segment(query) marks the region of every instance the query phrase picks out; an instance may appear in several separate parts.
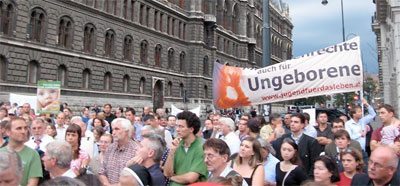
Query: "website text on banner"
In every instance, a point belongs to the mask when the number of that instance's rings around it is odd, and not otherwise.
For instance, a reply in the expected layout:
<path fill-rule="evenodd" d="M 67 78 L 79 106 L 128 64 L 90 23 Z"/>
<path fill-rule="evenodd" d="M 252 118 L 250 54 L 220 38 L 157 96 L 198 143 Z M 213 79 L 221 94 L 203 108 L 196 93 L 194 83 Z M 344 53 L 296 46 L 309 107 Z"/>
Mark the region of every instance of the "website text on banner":
<path fill-rule="evenodd" d="M 214 105 L 220 109 L 262 104 L 290 100 L 315 96 L 356 91 L 360 90 L 362 86 L 363 73 L 360 51 L 360 47 L 359 36 L 348 41 L 325 48 L 319 50 L 288 61 L 259 69 L 254 69 L 226 66 L 215 62 L 213 74 L 213 97 Z"/>

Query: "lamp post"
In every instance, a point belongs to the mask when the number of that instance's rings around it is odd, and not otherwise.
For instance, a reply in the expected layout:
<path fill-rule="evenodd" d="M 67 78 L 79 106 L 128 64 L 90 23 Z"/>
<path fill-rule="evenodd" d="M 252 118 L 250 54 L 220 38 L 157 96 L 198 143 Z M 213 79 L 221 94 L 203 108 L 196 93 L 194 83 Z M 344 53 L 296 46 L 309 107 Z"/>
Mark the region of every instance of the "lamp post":
<path fill-rule="evenodd" d="M 345 31 L 344 18 L 343 1 L 344 0 L 341 0 L 341 12 L 342 34 L 342 41 L 345 42 Z M 348 111 L 347 102 L 347 97 L 346 93 L 341 94 L 343 95 L 344 103 L 345 110 L 346 112 Z M 328 4 L 328 0 L 322 0 L 322 5 L 324 5 L 324 6 Z"/>
<path fill-rule="evenodd" d="M 265 67 L 271 65 L 270 58 L 271 58 L 270 53 L 270 23 L 269 8 L 269 4 L 270 0 L 263 0 L 263 50 L 262 63 L 262 67 Z"/>
<path fill-rule="evenodd" d="M 343 0 L 341 0 L 341 12 L 342 28 L 342 40 L 344 43 L 345 39 L 345 32 L 344 17 L 343 2 Z M 328 0 L 322 0 L 322 2 L 321 2 L 324 6 L 328 4 Z"/>

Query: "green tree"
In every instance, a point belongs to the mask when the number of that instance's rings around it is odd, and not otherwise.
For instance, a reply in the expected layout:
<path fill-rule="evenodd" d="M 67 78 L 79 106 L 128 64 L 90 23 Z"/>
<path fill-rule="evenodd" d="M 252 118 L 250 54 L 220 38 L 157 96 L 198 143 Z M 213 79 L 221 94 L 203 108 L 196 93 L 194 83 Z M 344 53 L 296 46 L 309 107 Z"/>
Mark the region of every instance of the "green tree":
<path fill-rule="evenodd" d="M 373 78 L 369 77 L 366 77 L 368 78 L 364 81 L 363 88 L 364 92 L 364 96 L 367 100 L 369 102 L 373 99 L 374 99 L 375 96 L 377 92 L 377 83 Z"/>

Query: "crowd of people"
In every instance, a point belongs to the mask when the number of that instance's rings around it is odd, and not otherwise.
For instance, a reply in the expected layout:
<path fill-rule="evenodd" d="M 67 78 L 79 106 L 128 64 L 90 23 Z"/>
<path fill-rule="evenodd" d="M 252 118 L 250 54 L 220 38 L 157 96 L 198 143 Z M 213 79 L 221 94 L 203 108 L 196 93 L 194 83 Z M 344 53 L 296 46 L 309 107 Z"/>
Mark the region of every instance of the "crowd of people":
<path fill-rule="evenodd" d="M 0 185 L 123 185 L 161 185 L 252 185 L 256 186 L 285 185 L 400 185 L 399 168 L 400 142 L 399 121 L 392 106 L 385 104 L 379 106 L 378 110 L 381 126 L 374 131 L 370 124 L 376 117 L 375 109 L 363 100 L 367 113 L 363 113 L 361 107 L 355 106 L 351 109 L 348 116 L 344 115 L 328 122 L 328 112 L 321 111 L 317 114 L 315 123 L 310 123 L 310 115 L 306 113 L 286 113 L 283 118 L 279 113 L 270 113 L 268 124 L 263 116 L 258 116 L 255 110 L 236 117 L 231 113 L 227 114 L 215 112 L 209 113 L 204 121 L 191 111 L 184 111 L 176 115 L 169 115 L 165 109 L 160 108 L 153 111 L 151 107 L 144 107 L 140 114 L 133 108 L 112 108 L 112 104 L 106 104 L 102 107 L 85 107 L 77 114 L 65 103 L 59 113 L 53 116 L 48 114 L 34 115 L 28 102 L 20 107 L 14 107 L 7 104 L 0 104 Z"/>

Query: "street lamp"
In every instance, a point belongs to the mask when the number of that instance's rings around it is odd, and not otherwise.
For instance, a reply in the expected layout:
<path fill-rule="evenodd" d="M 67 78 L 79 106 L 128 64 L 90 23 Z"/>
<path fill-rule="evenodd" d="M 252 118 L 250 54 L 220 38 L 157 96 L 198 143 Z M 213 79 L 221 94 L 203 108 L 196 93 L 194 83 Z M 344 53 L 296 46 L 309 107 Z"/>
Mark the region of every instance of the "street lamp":
<path fill-rule="evenodd" d="M 345 42 L 345 32 L 344 17 L 343 4 L 343 0 L 341 0 L 341 10 L 342 26 L 342 41 Z M 341 94 L 344 96 L 344 101 L 343 99 L 344 103 L 345 110 L 347 113 L 347 97 L 346 93 Z M 328 4 L 328 0 L 322 0 L 321 4 L 325 6 L 326 5 Z"/>
<path fill-rule="evenodd" d="M 341 10 L 342 26 L 342 40 L 344 43 L 345 39 L 345 32 L 344 17 L 343 4 L 343 0 L 341 0 Z M 328 4 L 328 0 L 322 0 L 322 2 L 321 2 L 324 6 Z"/>

